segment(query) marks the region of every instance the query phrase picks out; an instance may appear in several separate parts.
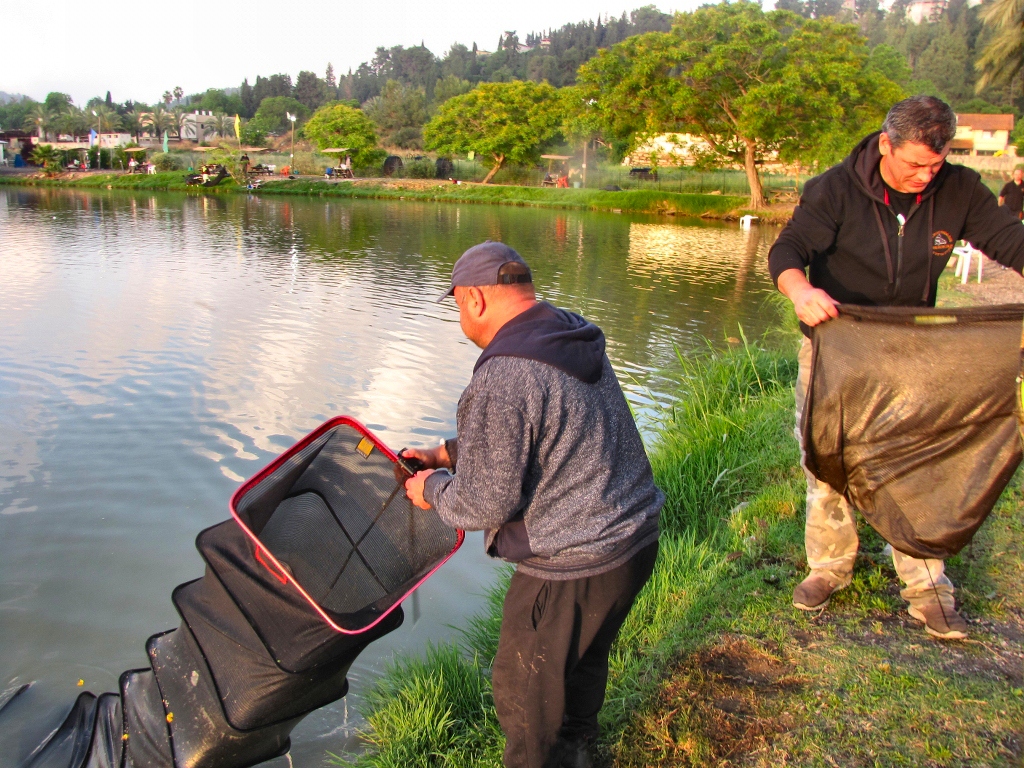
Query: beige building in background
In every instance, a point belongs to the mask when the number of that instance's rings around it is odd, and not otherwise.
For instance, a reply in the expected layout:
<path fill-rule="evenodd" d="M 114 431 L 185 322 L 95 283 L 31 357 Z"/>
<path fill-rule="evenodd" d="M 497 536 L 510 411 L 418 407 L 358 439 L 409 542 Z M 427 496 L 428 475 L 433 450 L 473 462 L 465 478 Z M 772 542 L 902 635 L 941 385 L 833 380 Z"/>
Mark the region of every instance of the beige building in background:
<path fill-rule="evenodd" d="M 1012 114 L 957 114 L 958 124 L 951 151 L 952 155 L 993 156 L 1004 154 L 1016 154 L 1015 148 L 1010 142 L 1010 136 L 1014 127 L 1014 118 Z"/>

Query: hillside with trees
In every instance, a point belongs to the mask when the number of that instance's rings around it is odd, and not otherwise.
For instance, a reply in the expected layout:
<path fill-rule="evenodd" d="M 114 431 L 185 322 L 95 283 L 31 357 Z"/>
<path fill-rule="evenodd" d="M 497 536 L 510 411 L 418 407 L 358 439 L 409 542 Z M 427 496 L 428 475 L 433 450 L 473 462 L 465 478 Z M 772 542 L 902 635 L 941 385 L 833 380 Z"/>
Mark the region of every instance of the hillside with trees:
<path fill-rule="evenodd" d="M 753 2 L 722 4 L 672 16 L 649 4 L 620 17 L 580 22 L 544 32 L 501 32 L 492 51 L 456 43 L 441 57 L 422 46 L 378 48 L 373 59 L 340 76 L 329 63 L 323 76 L 310 71 L 261 75 L 236 87 L 186 95 L 181 88 L 167 89 L 155 104 L 112 101 L 110 92 L 79 107 L 65 93 L 50 93 L 42 103 L 21 97 L 0 103 L 0 128 L 22 128 L 43 138 L 87 133 L 90 128 L 180 137 L 189 113 L 198 110 L 214 115 L 205 138 L 233 136 L 235 114 L 242 118 L 242 142 L 257 145 L 289 131 L 293 114 L 300 140 L 305 122 L 330 109 L 306 136 L 316 144 L 349 145 L 340 138 L 349 135 L 371 156 L 379 148 L 476 154 L 493 172 L 508 164 L 531 163 L 546 147 L 600 145 L 605 155 L 616 160 L 656 133 L 685 133 L 703 139 L 699 163 L 706 167 L 745 167 L 754 205 L 762 203 L 757 167 L 769 157 L 813 167 L 837 161 L 860 134 L 878 125 L 888 105 L 905 94 L 923 93 L 941 96 L 959 112 L 1020 114 L 1024 106 L 1024 6 L 1020 0 L 991 0 L 973 8 L 967 0 L 952 0 L 916 24 L 914 0 L 899 0 L 887 11 L 875 0 L 857 0 L 855 12 L 843 9 L 841 0 L 779 0 L 777 11 L 766 12 Z M 1024 145 L 1024 131 L 1013 137 Z"/>

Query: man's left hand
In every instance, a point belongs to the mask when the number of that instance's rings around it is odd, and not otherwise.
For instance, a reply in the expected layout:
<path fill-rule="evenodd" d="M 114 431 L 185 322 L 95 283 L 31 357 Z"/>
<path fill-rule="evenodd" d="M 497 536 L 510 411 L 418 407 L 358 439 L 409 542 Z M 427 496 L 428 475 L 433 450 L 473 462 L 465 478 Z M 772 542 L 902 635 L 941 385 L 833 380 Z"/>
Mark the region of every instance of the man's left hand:
<path fill-rule="evenodd" d="M 425 479 L 432 474 L 434 470 L 422 470 L 411 477 L 405 482 L 406 494 L 410 501 L 416 506 L 421 509 L 427 510 L 432 507 L 423 497 Z"/>

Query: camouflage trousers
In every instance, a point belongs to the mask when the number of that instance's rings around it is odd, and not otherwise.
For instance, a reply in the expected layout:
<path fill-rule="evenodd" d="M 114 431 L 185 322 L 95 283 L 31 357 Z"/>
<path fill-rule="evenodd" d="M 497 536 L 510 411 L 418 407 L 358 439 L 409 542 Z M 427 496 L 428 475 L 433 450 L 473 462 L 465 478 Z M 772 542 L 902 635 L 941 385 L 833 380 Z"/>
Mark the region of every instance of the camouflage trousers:
<path fill-rule="evenodd" d="M 817 479 L 806 469 L 800 425 L 811 373 L 812 347 L 810 340 L 804 337 L 799 353 L 799 371 L 795 389 L 796 417 L 796 436 L 801 445 L 801 461 L 807 481 L 805 543 L 808 565 L 812 572 L 819 572 L 843 586 L 850 584 L 859 543 L 853 511 L 846 499 L 828 484 Z M 906 586 L 901 591 L 902 597 L 914 606 L 939 600 L 946 606 L 953 607 L 954 586 L 944 573 L 944 561 L 937 559 L 921 559 L 912 557 L 893 549 L 892 553 L 895 570 Z"/>

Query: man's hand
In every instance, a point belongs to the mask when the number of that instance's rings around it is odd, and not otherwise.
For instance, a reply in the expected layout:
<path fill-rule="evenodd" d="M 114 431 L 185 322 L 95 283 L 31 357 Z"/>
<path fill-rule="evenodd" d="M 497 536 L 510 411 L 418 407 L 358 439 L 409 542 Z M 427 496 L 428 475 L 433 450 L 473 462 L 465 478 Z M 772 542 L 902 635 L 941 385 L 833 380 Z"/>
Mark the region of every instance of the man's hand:
<path fill-rule="evenodd" d="M 788 269 L 781 274 L 778 279 L 778 289 L 792 301 L 796 314 L 800 321 L 809 326 L 813 326 L 838 316 L 837 302 L 824 291 L 813 287 L 807 280 L 802 270 L 794 269 Z"/>
<path fill-rule="evenodd" d="M 451 469 L 451 463 L 445 445 L 441 444 L 435 448 L 426 450 L 414 449 L 405 449 L 401 452 L 403 457 L 415 458 L 423 462 L 424 466 L 429 469 L 437 469 L 442 468 Z"/>
<path fill-rule="evenodd" d="M 405 481 L 406 495 L 413 504 L 421 509 L 427 510 L 432 507 L 423 497 L 425 479 L 433 473 L 434 469 L 427 469 L 416 473 L 416 474 Z"/>

